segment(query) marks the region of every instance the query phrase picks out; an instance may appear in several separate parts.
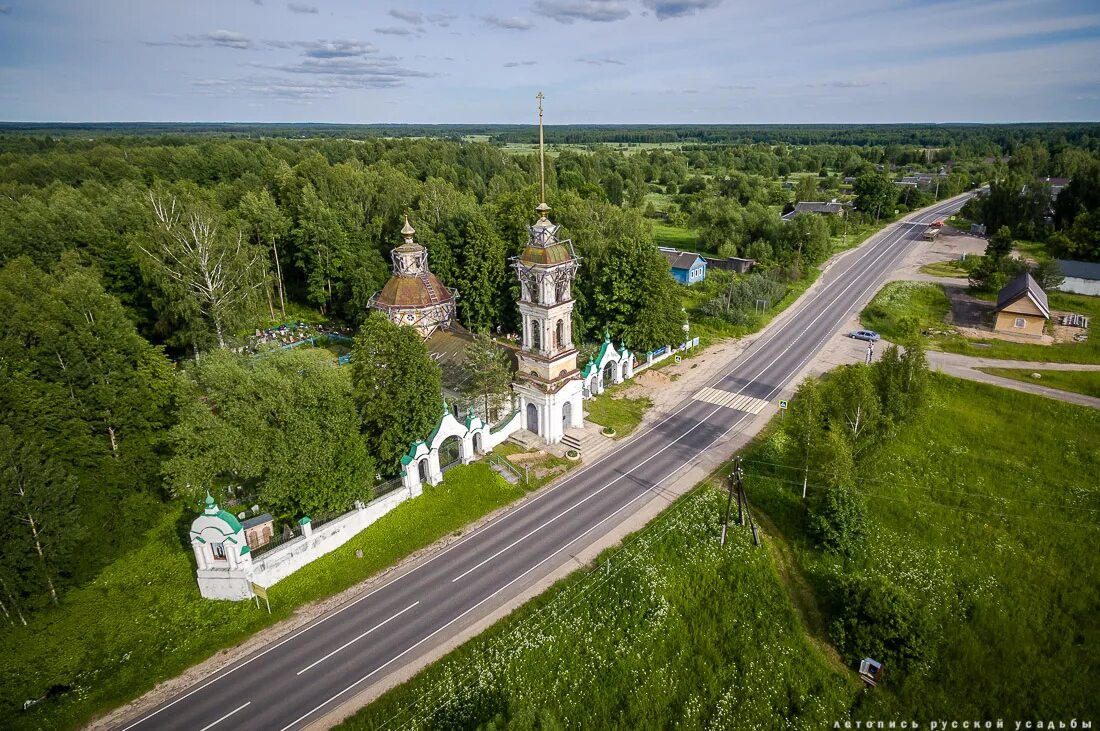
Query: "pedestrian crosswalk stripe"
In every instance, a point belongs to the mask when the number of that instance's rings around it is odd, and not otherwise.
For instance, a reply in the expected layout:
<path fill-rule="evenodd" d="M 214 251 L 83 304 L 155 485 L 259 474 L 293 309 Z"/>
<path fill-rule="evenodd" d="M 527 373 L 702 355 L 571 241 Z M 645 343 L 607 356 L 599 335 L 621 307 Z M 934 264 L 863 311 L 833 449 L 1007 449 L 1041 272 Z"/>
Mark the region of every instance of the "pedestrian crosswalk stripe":
<path fill-rule="evenodd" d="M 767 401 L 743 394 L 734 393 L 722 390 L 706 387 L 694 394 L 693 399 L 753 414 L 758 414 L 768 405 Z"/>

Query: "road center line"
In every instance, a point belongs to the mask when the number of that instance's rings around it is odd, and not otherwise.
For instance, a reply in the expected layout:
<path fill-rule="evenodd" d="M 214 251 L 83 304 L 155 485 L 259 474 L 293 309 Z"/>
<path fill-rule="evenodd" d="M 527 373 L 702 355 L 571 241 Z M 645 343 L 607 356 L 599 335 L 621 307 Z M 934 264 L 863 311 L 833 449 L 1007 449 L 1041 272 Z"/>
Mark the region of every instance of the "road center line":
<path fill-rule="evenodd" d="M 234 710 L 226 714 L 220 718 L 204 727 L 199 731 L 206 731 L 226 719 L 240 711 L 249 705 L 252 701 L 248 701 Z"/>
<path fill-rule="evenodd" d="M 307 671 L 348 647 L 364 637 L 417 606 L 420 603 L 419 600 L 412 604 L 371 628 L 362 633 L 353 639 L 297 672 L 296 675 L 300 676 Z"/>

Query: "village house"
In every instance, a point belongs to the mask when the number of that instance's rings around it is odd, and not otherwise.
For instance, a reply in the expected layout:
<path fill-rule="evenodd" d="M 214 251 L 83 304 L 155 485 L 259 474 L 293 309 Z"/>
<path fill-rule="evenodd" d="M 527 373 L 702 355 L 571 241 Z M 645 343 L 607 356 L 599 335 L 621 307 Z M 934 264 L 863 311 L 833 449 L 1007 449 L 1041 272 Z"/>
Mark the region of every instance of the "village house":
<path fill-rule="evenodd" d="M 835 200 L 828 202 L 800 202 L 796 203 L 793 210 L 781 216 L 783 220 L 790 220 L 801 213 L 812 213 L 820 215 L 830 215 L 843 216 L 845 213 L 843 204 Z"/>
<path fill-rule="evenodd" d="M 704 280 L 707 266 L 706 260 L 698 254 L 683 252 L 673 248 L 659 247 L 660 251 L 669 263 L 671 271 L 675 279 L 681 284 L 690 285 Z"/>
<path fill-rule="evenodd" d="M 1047 295 L 1031 275 L 1025 272 L 1002 288 L 998 296 L 997 304 L 994 310 L 995 316 L 994 331 L 1003 333 L 1038 338 L 1043 336 L 1045 323 L 1050 317 L 1050 313 Z"/>

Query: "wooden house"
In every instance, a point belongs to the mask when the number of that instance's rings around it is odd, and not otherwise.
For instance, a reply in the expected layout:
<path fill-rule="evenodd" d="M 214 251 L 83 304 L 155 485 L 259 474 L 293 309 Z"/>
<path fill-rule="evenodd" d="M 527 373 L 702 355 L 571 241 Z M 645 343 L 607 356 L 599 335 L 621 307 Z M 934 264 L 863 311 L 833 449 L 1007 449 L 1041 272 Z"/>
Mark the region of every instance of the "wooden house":
<path fill-rule="evenodd" d="M 994 310 L 995 316 L 994 331 L 1037 338 L 1042 337 L 1045 323 L 1050 317 L 1050 313 L 1047 295 L 1031 275 L 1025 272 L 1005 286 L 999 293 L 997 304 Z"/>

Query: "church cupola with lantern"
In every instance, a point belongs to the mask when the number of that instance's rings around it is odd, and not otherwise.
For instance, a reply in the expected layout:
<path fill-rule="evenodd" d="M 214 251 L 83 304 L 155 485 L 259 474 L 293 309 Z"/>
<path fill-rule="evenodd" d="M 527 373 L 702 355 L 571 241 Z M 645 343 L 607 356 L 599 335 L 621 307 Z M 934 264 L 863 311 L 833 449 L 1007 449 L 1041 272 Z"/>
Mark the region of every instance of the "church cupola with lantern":
<path fill-rule="evenodd" d="M 393 275 L 381 291 L 370 300 L 370 307 L 380 310 L 392 323 L 414 327 L 425 340 L 438 329 L 447 327 L 454 318 L 458 292 L 445 286 L 428 268 L 426 249 L 414 240 L 415 231 L 406 217 L 404 226 L 401 231 L 403 243 L 391 252 L 393 263 Z"/>
<path fill-rule="evenodd" d="M 520 283 L 520 299 L 518 306 L 522 321 L 522 342 L 518 357 L 517 377 L 513 387 L 518 397 L 523 426 L 549 443 L 560 442 L 566 429 L 583 426 L 582 394 L 584 386 L 577 365 L 577 351 L 572 339 L 573 285 L 580 263 L 569 240 L 561 240 L 558 235 L 559 226 L 548 220 L 549 206 L 542 201 L 536 209 L 537 221 L 530 226 L 528 240 L 521 254 L 511 260 Z M 541 92 L 539 98 L 540 181 L 543 200 L 545 196 Z"/>

